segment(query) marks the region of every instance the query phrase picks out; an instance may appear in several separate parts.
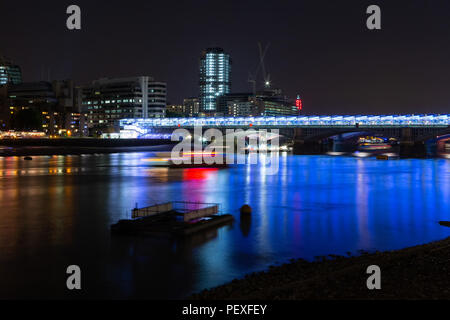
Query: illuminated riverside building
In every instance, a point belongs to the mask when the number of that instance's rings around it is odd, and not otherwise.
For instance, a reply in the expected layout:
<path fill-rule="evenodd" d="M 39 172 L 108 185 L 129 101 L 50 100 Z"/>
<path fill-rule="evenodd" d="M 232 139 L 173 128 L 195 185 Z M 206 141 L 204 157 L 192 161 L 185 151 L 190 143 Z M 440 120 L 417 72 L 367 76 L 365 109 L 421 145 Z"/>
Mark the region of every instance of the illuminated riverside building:
<path fill-rule="evenodd" d="M 187 98 L 183 100 L 184 111 L 187 117 L 194 117 L 198 115 L 200 111 L 200 106 L 199 99 L 194 97 L 190 97 L 192 98 Z"/>
<path fill-rule="evenodd" d="M 208 48 L 202 52 L 200 63 L 200 93 L 199 97 L 200 107 L 200 112 L 207 114 L 215 114 L 217 107 L 217 97 L 231 92 L 231 59 L 229 54 L 225 53 L 222 48 Z"/>
<path fill-rule="evenodd" d="M 7 109 L 2 112 L 3 118 L 9 129 L 20 129 L 16 126 L 32 126 L 29 128 L 19 128 L 22 129 L 28 129 L 41 130 L 49 135 L 66 134 L 76 136 L 82 136 L 87 134 L 86 115 L 79 112 L 75 102 L 75 89 L 72 80 L 64 80 L 60 81 L 46 82 L 46 81 L 23 83 L 15 85 L 7 85 L 7 96 L 8 100 Z M 21 121 L 24 117 L 31 118 L 31 123 L 28 124 Z"/>
<path fill-rule="evenodd" d="M 268 90 L 262 91 L 256 94 L 256 102 L 257 106 L 256 111 L 253 115 L 258 116 L 294 116 L 299 114 L 299 110 L 296 106 L 294 101 L 281 94 L 281 90 Z"/>
<path fill-rule="evenodd" d="M 172 116 L 185 116 L 185 109 L 184 105 L 176 105 L 168 104 L 166 107 L 166 115 L 167 117 Z"/>
<path fill-rule="evenodd" d="M 291 116 L 298 115 L 299 111 L 293 100 L 289 99 L 281 94 L 281 90 L 265 90 L 255 94 L 249 93 L 232 93 L 219 96 L 217 102 L 217 110 L 220 115 L 237 117 L 258 116 Z"/>
<path fill-rule="evenodd" d="M 19 66 L 13 64 L 12 62 L 1 56 L 0 57 L 0 86 L 10 84 L 20 84 L 22 81 L 22 75 L 21 70 Z"/>
<path fill-rule="evenodd" d="M 120 78 L 110 79 L 106 78 L 94 81 L 91 85 L 82 87 L 82 110 L 86 111 L 88 115 L 88 124 L 89 128 L 96 128 L 113 129 L 118 120 L 125 118 L 153 118 L 164 117 L 166 106 L 166 83 L 154 81 L 153 77 L 143 76 L 141 77 Z"/>
<path fill-rule="evenodd" d="M 252 115 L 255 110 L 256 106 L 255 101 L 253 94 L 249 93 L 229 93 L 218 97 L 217 102 L 217 108 L 218 114 L 222 115 L 239 116 L 248 116 Z"/>

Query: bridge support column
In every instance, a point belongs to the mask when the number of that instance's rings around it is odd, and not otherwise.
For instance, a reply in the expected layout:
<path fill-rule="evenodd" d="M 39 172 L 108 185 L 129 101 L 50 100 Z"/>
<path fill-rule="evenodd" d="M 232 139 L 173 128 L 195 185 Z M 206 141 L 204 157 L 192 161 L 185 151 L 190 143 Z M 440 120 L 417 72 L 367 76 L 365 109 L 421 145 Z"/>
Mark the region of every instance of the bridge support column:
<path fill-rule="evenodd" d="M 324 152 L 323 147 L 322 141 L 297 140 L 295 140 L 293 149 L 293 153 L 299 155 L 301 155 L 322 154 Z"/>
<path fill-rule="evenodd" d="M 400 157 L 405 158 L 423 158 L 427 155 L 425 143 L 422 141 L 414 141 L 413 132 L 413 128 L 402 128 L 401 130 L 400 149 L 399 153 Z"/>
<path fill-rule="evenodd" d="M 294 131 L 293 133 L 293 137 L 294 141 L 299 140 L 303 140 L 303 132 L 302 128 L 294 128 L 293 131 Z"/>
<path fill-rule="evenodd" d="M 427 154 L 426 147 L 424 142 L 416 141 L 418 142 L 408 141 L 401 141 L 400 144 L 400 157 L 405 158 L 425 158 Z"/>

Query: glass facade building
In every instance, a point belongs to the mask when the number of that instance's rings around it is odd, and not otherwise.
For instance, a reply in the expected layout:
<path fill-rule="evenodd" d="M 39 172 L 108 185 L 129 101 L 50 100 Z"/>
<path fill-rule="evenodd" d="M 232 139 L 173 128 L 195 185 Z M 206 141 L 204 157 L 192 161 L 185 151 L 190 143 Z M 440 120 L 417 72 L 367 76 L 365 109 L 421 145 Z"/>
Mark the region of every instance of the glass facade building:
<path fill-rule="evenodd" d="M 22 83 L 22 75 L 21 70 L 19 66 L 15 65 L 10 61 L 0 56 L 0 86 L 2 85 L 13 84 L 13 85 Z"/>
<path fill-rule="evenodd" d="M 200 63 L 200 93 L 199 97 L 200 107 L 200 111 L 207 114 L 214 113 L 217 108 L 217 98 L 224 94 L 230 93 L 231 89 L 231 59 L 229 54 L 225 53 L 222 48 L 208 48 L 202 52 Z"/>

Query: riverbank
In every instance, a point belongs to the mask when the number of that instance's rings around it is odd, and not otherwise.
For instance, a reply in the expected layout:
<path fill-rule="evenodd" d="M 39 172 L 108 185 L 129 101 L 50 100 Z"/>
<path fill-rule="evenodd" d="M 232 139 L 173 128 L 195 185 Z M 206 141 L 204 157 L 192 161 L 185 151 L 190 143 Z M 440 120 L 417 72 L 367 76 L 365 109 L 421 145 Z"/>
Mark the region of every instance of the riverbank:
<path fill-rule="evenodd" d="M 326 299 L 450 299 L 450 237 L 443 240 L 427 244 L 394 251 L 367 253 L 351 257 L 335 256 L 321 257 L 315 263 L 299 259 L 283 265 L 272 267 L 267 271 L 247 275 L 244 279 L 236 280 L 222 286 L 193 295 L 192 299 L 210 300 L 243 299 L 283 300 Z M 366 268 L 371 265 L 378 265 L 381 269 L 381 290 L 368 290 L 366 284 L 367 279 L 370 275 L 366 274 Z"/>
<path fill-rule="evenodd" d="M 71 155 L 103 153 L 134 152 L 159 151 L 170 151 L 173 147 L 173 142 L 166 140 L 134 139 L 109 139 L 79 138 L 72 138 L 70 139 L 8 139 L 0 140 L 0 157 L 19 156 L 57 155 Z"/>
<path fill-rule="evenodd" d="M 171 151 L 172 145 L 161 145 L 159 146 L 146 146 L 124 147 L 29 147 L 5 149 L 0 150 L 0 157 L 29 156 L 41 156 L 64 155 L 100 154 L 118 153 L 139 152 Z"/>

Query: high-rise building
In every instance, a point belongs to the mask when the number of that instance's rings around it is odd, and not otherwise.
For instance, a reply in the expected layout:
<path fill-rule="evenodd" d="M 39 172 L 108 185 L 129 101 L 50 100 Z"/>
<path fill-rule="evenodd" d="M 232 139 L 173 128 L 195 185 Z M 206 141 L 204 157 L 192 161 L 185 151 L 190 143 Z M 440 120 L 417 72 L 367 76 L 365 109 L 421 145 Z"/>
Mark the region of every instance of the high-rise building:
<path fill-rule="evenodd" d="M 225 53 L 222 48 L 208 48 L 202 52 L 200 62 L 200 93 L 199 97 L 200 103 L 200 112 L 207 114 L 215 114 L 217 107 L 217 98 L 224 94 L 230 93 L 231 89 L 231 59 L 229 54 Z"/>
<path fill-rule="evenodd" d="M 22 81 L 22 75 L 20 67 L 18 65 L 14 65 L 11 61 L 1 56 L 0 57 L 0 86 L 10 84 L 20 84 Z"/>
<path fill-rule="evenodd" d="M 144 76 L 140 77 L 105 79 L 96 80 L 90 85 L 82 87 L 82 110 L 88 113 L 89 128 L 100 127 L 106 127 L 113 128 L 118 119 L 132 118 L 164 117 L 166 105 L 166 83 L 162 82 L 157 82 L 151 77 Z"/>

